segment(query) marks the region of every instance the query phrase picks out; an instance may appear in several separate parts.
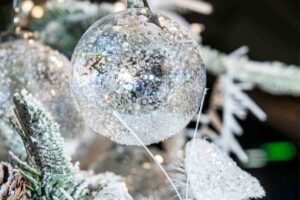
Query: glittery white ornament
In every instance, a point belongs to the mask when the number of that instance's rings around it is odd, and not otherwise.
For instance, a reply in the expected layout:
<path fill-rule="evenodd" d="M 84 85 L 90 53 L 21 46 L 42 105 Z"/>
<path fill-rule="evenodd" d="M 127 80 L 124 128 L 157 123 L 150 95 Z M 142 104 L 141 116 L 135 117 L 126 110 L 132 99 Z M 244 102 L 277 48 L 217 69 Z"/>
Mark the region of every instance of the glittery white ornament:
<path fill-rule="evenodd" d="M 189 173 L 189 183 L 191 195 L 194 199 L 199 200 L 205 199 L 208 200 L 239 200 L 249 198 L 260 198 L 265 196 L 265 192 L 258 180 L 239 168 L 235 162 L 213 144 L 197 138 L 192 146 L 192 142 L 188 143 L 186 149 L 186 154 L 185 165 L 186 173 Z"/>
<path fill-rule="evenodd" d="M 206 80 L 205 69 L 201 57 L 198 43 L 192 39 L 188 33 L 167 17 L 154 14 L 137 0 L 137 4 L 128 4 L 133 7 L 121 12 L 105 17 L 91 26 L 78 43 L 72 58 L 73 69 L 71 77 L 71 90 L 78 109 L 88 123 L 93 129 L 119 143 L 138 145 L 137 141 L 123 125 L 112 114 L 117 112 L 145 144 L 149 144 L 159 142 L 182 130 L 192 118 L 197 110 L 203 95 Z"/>
<path fill-rule="evenodd" d="M 69 89 L 69 76 L 71 69 L 70 61 L 64 56 L 58 52 L 34 40 L 16 39 L 14 40 L 10 40 L 0 44 L 0 115 L 10 115 L 13 106 L 10 98 L 15 92 L 19 92 L 23 89 L 26 89 L 36 96 L 54 116 L 55 120 L 61 124 L 61 130 L 66 136 L 83 132 L 84 124 L 83 120 L 79 117 L 72 100 Z"/>

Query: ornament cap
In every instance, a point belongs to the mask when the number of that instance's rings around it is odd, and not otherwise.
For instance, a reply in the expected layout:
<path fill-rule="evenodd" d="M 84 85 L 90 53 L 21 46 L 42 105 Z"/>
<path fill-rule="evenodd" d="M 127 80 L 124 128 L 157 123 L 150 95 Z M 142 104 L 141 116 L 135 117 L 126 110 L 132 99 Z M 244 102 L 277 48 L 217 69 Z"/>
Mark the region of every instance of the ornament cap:
<path fill-rule="evenodd" d="M 147 0 L 127 0 L 127 8 L 149 8 L 149 4 L 148 4 Z"/>

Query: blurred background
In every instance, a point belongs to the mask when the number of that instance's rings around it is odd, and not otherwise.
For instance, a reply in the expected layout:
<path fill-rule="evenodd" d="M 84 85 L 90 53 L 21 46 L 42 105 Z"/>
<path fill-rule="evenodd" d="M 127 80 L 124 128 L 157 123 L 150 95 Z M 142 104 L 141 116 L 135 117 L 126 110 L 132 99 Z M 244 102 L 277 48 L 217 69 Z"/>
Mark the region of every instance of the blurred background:
<path fill-rule="evenodd" d="M 257 61 L 279 61 L 291 65 L 299 65 L 299 0 L 230 0 L 226 1 L 216 0 L 207 0 L 212 9 L 205 7 L 202 13 L 179 8 L 177 12 L 195 28 L 201 36 L 200 40 L 203 45 L 207 45 L 221 52 L 228 54 L 244 45 L 249 47 L 249 59 Z M 285 95 L 271 94 L 259 88 L 255 88 L 247 93 L 266 113 L 269 118 L 263 123 L 250 113 L 245 121 L 239 121 L 244 130 L 244 134 L 238 137 L 238 141 L 248 154 L 250 161 L 246 163 L 239 162 L 233 154 L 232 155 L 241 166 L 259 179 L 267 192 L 266 200 L 299 200 L 299 170 L 300 100 L 298 95 L 283 94 Z M 70 25 L 65 32 L 58 33 L 66 35 L 58 35 L 57 29 L 51 30 L 47 24 L 50 19 L 59 21 L 59 15 L 54 12 L 49 14 L 44 8 L 46 1 L 42 0 L 27 1 L 23 7 L 21 26 L 26 30 L 41 32 L 42 37 L 50 33 L 54 34 L 53 40 L 47 39 L 46 43 L 70 57 L 74 46 L 86 27 L 82 25 L 82 30 L 74 31 L 71 38 L 68 31 L 75 29 L 76 24 Z M 11 0 L 0 0 L 0 30 L 5 31 L 11 28 L 11 22 L 13 13 Z M 123 5 L 115 3 L 119 1 L 110 1 L 92 0 L 96 4 L 114 5 L 114 8 L 103 7 L 104 12 L 94 15 L 98 18 L 107 14 L 113 9 L 117 9 Z M 212 88 L 217 77 L 209 72 L 207 88 Z M 191 123 L 188 127 L 193 128 L 196 123 Z M 57 38 L 65 39 L 56 43 Z M 211 94 L 211 89 L 208 93 L 209 98 Z M 159 150 L 164 148 L 158 145 Z M 208 103 L 204 106 L 207 110 Z M 43 32 L 46 28 L 50 29 Z M 57 1 L 63 3 L 63 0 Z"/>

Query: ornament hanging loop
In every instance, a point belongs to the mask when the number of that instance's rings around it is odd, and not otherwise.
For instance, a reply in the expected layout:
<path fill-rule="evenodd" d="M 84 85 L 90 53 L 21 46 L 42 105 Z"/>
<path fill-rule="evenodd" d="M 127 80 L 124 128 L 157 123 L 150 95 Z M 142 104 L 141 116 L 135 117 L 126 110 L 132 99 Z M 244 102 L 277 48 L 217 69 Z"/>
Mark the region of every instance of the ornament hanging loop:
<path fill-rule="evenodd" d="M 147 10 L 147 14 L 150 20 L 151 21 L 156 24 L 156 14 L 154 14 L 150 8 L 149 4 L 147 0 L 127 0 L 127 8 L 146 8 Z"/>
<path fill-rule="evenodd" d="M 127 0 L 127 8 L 149 8 L 149 4 L 148 4 L 147 0 Z"/>

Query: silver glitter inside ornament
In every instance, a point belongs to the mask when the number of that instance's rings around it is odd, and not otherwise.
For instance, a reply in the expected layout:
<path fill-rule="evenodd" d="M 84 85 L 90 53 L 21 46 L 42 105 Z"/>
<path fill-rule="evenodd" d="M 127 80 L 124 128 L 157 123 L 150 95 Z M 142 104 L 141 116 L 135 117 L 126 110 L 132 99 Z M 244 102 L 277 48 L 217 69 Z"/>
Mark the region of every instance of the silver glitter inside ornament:
<path fill-rule="evenodd" d="M 205 69 L 201 57 L 198 43 L 192 39 L 190 35 L 173 21 L 166 17 L 152 13 L 147 7 L 139 6 L 134 9 L 134 5 L 125 11 L 108 16 L 98 21 L 88 29 L 79 42 L 72 57 L 71 91 L 77 106 L 86 121 L 93 129 L 119 143 L 139 146 L 138 142 L 112 113 L 117 112 L 134 131 L 145 144 L 149 144 L 159 142 L 173 135 L 185 127 L 195 114 L 200 104 L 204 91 L 206 79 Z"/>
<path fill-rule="evenodd" d="M 58 52 L 32 39 L 28 40 L 17 38 L 19 39 L 10 40 L 0 44 L 0 115 L 10 115 L 13 105 L 10 97 L 16 92 L 18 92 L 23 89 L 27 90 L 38 98 L 60 124 L 62 133 L 66 136 L 81 133 L 84 129 L 84 122 L 78 114 L 73 103 L 70 93 L 69 86 L 69 77 L 71 70 L 71 63 L 67 58 Z"/>

